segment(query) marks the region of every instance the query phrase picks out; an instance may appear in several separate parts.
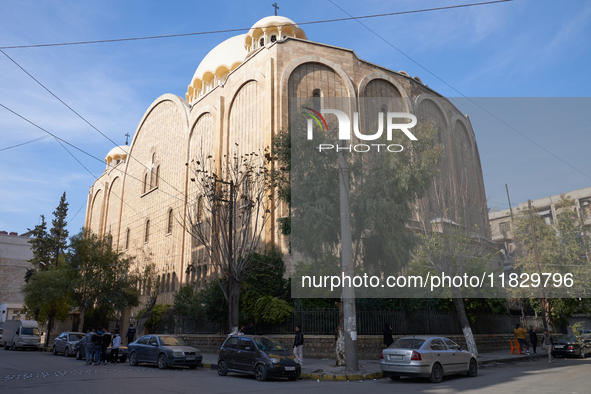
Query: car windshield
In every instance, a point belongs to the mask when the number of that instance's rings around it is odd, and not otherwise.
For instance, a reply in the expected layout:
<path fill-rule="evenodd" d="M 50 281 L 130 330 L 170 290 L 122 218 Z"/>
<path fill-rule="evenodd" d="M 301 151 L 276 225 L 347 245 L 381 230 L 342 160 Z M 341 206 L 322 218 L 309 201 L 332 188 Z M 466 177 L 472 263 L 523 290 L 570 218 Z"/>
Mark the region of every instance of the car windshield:
<path fill-rule="evenodd" d="M 159 338 L 162 342 L 164 346 L 187 346 L 183 339 L 175 337 L 169 336 L 163 336 Z"/>
<path fill-rule="evenodd" d="M 21 329 L 21 335 L 39 335 L 39 331 L 38 328 L 34 327 L 24 327 L 22 328 Z"/>
<path fill-rule="evenodd" d="M 69 339 L 71 341 L 76 341 L 80 340 L 85 336 L 82 334 L 70 334 Z"/>
<path fill-rule="evenodd" d="M 556 341 L 574 341 L 574 339 L 572 335 L 557 335 L 552 338 Z"/>
<path fill-rule="evenodd" d="M 414 338 L 401 338 L 394 342 L 389 348 L 392 349 L 418 349 L 424 344 L 425 340 L 426 339 Z"/>
<path fill-rule="evenodd" d="M 255 339 L 256 344 L 259 349 L 265 351 L 281 351 L 285 350 L 281 344 L 274 340 L 267 338 L 259 338 Z"/>

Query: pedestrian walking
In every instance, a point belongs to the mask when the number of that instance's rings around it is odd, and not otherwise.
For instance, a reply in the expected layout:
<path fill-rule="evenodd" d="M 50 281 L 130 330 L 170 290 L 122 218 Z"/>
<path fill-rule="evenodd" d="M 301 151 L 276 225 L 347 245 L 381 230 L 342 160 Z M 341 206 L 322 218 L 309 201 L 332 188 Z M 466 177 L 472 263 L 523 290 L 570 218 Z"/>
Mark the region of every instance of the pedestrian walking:
<path fill-rule="evenodd" d="M 537 333 L 535 332 L 535 328 L 532 326 L 528 332 L 532 346 L 533 351 L 534 355 L 537 355 L 537 352 L 536 352 L 538 340 Z"/>
<path fill-rule="evenodd" d="M 394 342 L 393 338 L 393 334 L 392 325 L 388 323 L 386 323 L 383 330 L 383 341 L 386 348 L 387 348 Z"/>
<path fill-rule="evenodd" d="M 304 338 L 303 334 L 301 330 L 301 326 L 297 324 L 296 328 L 296 332 L 294 340 L 294 355 L 297 361 L 302 365 L 303 365 L 303 352 Z"/>
<path fill-rule="evenodd" d="M 86 360 L 85 364 L 88 365 L 92 364 L 93 344 L 92 338 L 94 334 L 94 330 L 93 328 L 89 328 L 87 333 L 85 336 L 83 341 L 85 353 L 85 360 Z"/>
<path fill-rule="evenodd" d="M 94 359 L 94 364 L 97 365 L 100 363 L 103 337 L 104 337 L 102 329 L 98 329 L 96 333 L 95 332 L 92 338 L 93 347 Z"/>
<path fill-rule="evenodd" d="M 529 348 L 525 335 L 527 334 L 527 330 L 524 328 L 518 323 L 517 322 L 515 330 L 514 328 L 514 334 L 519 343 L 520 347 L 521 348 L 525 347 L 526 351 L 527 354 L 530 355 Z"/>
<path fill-rule="evenodd" d="M 552 363 L 552 352 L 554 349 L 553 339 L 551 335 L 550 336 L 547 330 L 545 330 L 544 333 L 542 340 L 542 348 L 546 350 L 548 357 L 549 364 L 550 363 Z"/>
<path fill-rule="evenodd" d="M 133 342 L 136 334 L 136 330 L 132 324 L 131 323 L 126 334 L 127 343 L 129 346 L 129 343 Z"/>
<path fill-rule="evenodd" d="M 119 350 L 121 343 L 121 337 L 120 337 L 118 329 L 115 329 L 112 341 L 111 354 L 111 362 L 115 364 L 117 363 L 118 356 Z"/>
<path fill-rule="evenodd" d="M 107 348 L 110 346 L 112 337 L 111 333 L 108 332 L 107 328 L 103 328 L 103 337 L 101 347 L 102 356 L 103 364 L 106 365 L 108 361 L 108 359 Z"/>

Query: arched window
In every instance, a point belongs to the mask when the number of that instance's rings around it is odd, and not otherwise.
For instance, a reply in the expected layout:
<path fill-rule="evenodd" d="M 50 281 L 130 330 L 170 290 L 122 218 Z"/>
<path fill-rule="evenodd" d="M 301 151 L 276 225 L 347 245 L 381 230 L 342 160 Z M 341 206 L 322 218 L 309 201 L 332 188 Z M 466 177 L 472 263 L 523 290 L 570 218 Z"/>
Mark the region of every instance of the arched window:
<path fill-rule="evenodd" d="M 159 164 L 156 169 L 155 182 L 155 187 L 158 187 L 159 183 L 159 166 L 160 168 Z"/>
<path fill-rule="evenodd" d="M 147 189 L 148 179 L 147 181 L 148 174 L 145 174 L 144 179 L 143 189 L 143 193 L 146 193 Z"/>
<path fill-rule="evenodd" d="M 169 235 L 172 231 L 173 219 L 173 209 L 171 208 L 168 213 L 168 219 L 167 232 Z"/>
<path fill-rule="evenodd" d="M 203 197 L 201 194 L 198 198 L 197 209 L 197 218 L 196 218 L 198 223 L 202 221 L 203 219 L 203 208 L 204 210 L 203 203 Z"/>
<path fill-rule="evenodd" d="M 277 40 L 277 36 L 276 35 L 272 35 L 271 38 L 271 42 L 275 42 Z"/>
<path fill-rule="evenodd" d="M 265 45 L 265 41 L 263 36 L 261 39 L 260 37 L 259 43 L 260 47 L 263 47 Z"/>
<path fill-rule="evenodd" d="M 145 241 L 143 242 L 147 243 L 149 240 L 150 225 L 150 221 L 148 220 L 146 221 L 145 234 Z"/>
<path fill-rule="evenodd" d="M 321 93 L 320 89 L 315 89 L 313 92 L 313 106 L 316 111 L 320 111 L 321 109 Z"/>
<path fill-rule="evenodd" d="M 126 231 L 125 245 L 125 249 L 129 249 L 130 232 L 130 230 L 128 227 Z"/>
<path fill-rule="evenodd" d="M 171 277 L 169 272 L 166 276 L 166 283 L 165 292 L 170 292 L 170 287 Z"/>
<path fill-rule="evenodd" d="M 175 292 L 176 290 L 177 279 L 176 272 L 173 272 L 172 276 L 171 287 L 171 292 Z"/>

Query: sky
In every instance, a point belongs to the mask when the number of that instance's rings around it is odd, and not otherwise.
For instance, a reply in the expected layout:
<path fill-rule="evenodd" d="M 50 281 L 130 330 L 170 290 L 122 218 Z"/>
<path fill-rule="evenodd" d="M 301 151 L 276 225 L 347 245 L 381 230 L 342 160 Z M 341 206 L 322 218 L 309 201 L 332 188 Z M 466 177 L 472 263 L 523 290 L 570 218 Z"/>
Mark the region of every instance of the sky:
<path fill-rule="evenodd" d="M 38 224 L 42 213 L 49 222 L 64 190 L 69 203 L 68 228 L 72 236 L 83 227 L 89 188 L 105 168 L 104 157 L 115 145 L 96 130 L 123 146 L 126 132 L 133 136 L 145 111 L 161 94 L 172 93 L 183 97 L 197 67 L 208 52 L 225 39 L 245 32 L 258 20 L 273 14 L 272 0 L 202 2 L 198 1 L 77 1 L 21 0 L 0 3 L 0 47 L 113 39 L 239 29 L 245 31 L 145 40 L 90 44 L 4 49 L 0 59 L 0 230 L 22 233 Z M 429 87 L 453 100 L 461 111 L 469 115 L 476 135 L 490 208 L 508 209 L 505 187 L 507 183 L 513 204 L 591 186 L 591 127 L 588 121 L 591 85 L 591 1 L 516 0 L 509 2 L 456 9 L 398 15 L 360 20 L 301 25 L 310 40 L 354 50 L 361 59 L 421 78 Z M 346 0 L 278 1 L 279 13 L 298 23 L 377 14 L 474 3 L 478 0 L 370 0 L 362 2 Z M 15 62 L 85 119 L 88 124 L 32 79 Z M 30 122 L 70 143 L 64 147 Z"/>

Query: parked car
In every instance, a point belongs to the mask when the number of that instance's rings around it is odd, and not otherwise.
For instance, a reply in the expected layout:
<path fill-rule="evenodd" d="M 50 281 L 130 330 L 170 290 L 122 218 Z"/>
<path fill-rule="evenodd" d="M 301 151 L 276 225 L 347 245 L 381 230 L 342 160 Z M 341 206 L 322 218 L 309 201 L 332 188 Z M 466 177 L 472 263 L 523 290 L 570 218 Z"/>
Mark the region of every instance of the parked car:
<path fill-rule="evenodd" d="M 254 375 L 257 380 L 262 381 L 266 380 L 267 378 L 286 377 L 290 380 L 295 380 L 301 375 L 301 366 L 295 359 L 292 353 L 287 351 L 279 342 L 266 337 L 260 336 L 230 335 L 221 347 L 218 359 L 218 374 L 223 377 L 229 372 L 234 372 Z"/>
<path fill-rule="evenodd" d="M 25 349 L 39 349 L 41 340 L 41 334 L 38 328 L 38 322 L 33 320 L 7 320 L 4 325 L 2 338 L 0 338 L 0 345 L 7 349 L 11 348 L 12 350 Z"/>
<path fill-rule="evenodd" d="M 142 362 L 151 363 L 156 363 L 160 369 L 164 369 L 170 366 L 187 366 L 192 369 L 196 368 L 202 362 L 202 355 L 199 349 L 189 346 L 180 338 L 168 335 L 145 335 L 128 345 L 129 359 L 130 365 L 135 366 Z"/>
<path fill-rule="evenodd" d="M 401 376 L 422 377 L 429 378 L 431 382 L 438 383 L 442 381 L 443 376 L 452 374 L 465 373 L 471 377 L 477 376 L 478 368 L 476 357 L 473 353 L 463 350 L 454 342 L 447 338 L 441 337 L 418 336 L 400 338 L 386 349 L 381 352 L 380 361 L 380 366 L 385 376 L 389 376 L 393 380 L 398 380 Z"/>
<path fill-rule="evenodd" d="M 571 334 L 553 335 L 554 349 L 552 352 L 552 356 L 557 357 L 579 357 L 583 358 L 591 352 L 591 344 L 587 343 L 579 336 Z"/>
<path fill-rule="evenodd" d="M 76 343 L 73 348 L 73 351 L 77 360 L 82 360 L 86 358 L 85 351 L 85 347 L 84 340 L 83 338 Z M 128 348 L 124 346 L 120 346 L 119 350 L 118 355 L 117 361 L 123 363 L 127 361 L 128 355 Z M 111 359 L 111 347 L 108 347 L 106 352 L 107 356 L 107 362 L 113 361 Z"/>
<path fill-rule="evenodd" d="M 62 332 L 59 336 L 55 338 L 52 349 L 52 352 L 55 356 L 59 353 L 63 353 L 67 357 L 71 356 L 75 354 L 74 347 L 75 343 L 84 338 L 84 333 L 78 332 Z"/>

